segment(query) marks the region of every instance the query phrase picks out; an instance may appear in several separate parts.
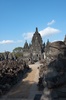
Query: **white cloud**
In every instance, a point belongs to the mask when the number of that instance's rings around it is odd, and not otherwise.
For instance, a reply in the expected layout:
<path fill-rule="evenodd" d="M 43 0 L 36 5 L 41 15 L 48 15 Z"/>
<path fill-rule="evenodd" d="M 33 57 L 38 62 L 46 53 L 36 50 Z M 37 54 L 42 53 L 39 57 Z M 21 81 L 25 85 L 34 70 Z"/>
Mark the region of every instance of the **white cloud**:
<path fill-rule="evenodd" d="M 49 21 L 47 25 L 51 25 L 55 23 L 55 20 L 52 20 L 50 23 Z"/>
<path fill-rule="evenodd" d="M 54 34 L 61 32 L 59 29 L 54 28 L 50 27 L 48 27 L 38 32 L 40 33 L 42 37 Z M 23 37 L 25 40 L 31 39 L 34 33 L 35 32 L 27 32 L 29 33 L 25 33 L 24 32 Z"/>
<path fill-rule="evenodd" d="M 2 40 L 1 42 L 0 40 L 0 44 L 10 44 L 15 42 L 12 40 Z"/>
<path fill-rule="evenodd" d="M 15 40 L 17 41 L 11 40 L 2 40 L 1 42 L 0 40 L 0 44 L 7 44 L 18 43 L 22 43 L 24 41 L 20 40 Z"/>
<path fill-rule="evenodd" d="M 29 33 L 25 33 L 24 32 L 23 37 L 26 41 L 26 39 L 31 39 L 33 35 L 34 32 L 27 32 Z"/>
<path fill-rule="evenodd" d="M 53 34 L 59 33 L 60 31 L 61 30 L 50 27 L 48 27 L 40 31 L 41 36 L 45 36 Z"/>
<path fill-rule="evenodd" d="M 24 41 L 22 40 L 17 40 L 16 43 L 22 43 Z"/>

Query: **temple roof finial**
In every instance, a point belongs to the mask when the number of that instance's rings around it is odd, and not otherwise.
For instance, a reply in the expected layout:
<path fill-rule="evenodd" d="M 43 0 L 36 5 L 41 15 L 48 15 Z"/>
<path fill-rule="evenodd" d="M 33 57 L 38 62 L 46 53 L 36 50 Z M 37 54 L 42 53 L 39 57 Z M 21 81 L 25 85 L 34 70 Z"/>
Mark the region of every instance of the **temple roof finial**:
<path fill-rule="evenodd" d="M 36 26 L 36 33 L 38 33 L 38 28 Z"/>

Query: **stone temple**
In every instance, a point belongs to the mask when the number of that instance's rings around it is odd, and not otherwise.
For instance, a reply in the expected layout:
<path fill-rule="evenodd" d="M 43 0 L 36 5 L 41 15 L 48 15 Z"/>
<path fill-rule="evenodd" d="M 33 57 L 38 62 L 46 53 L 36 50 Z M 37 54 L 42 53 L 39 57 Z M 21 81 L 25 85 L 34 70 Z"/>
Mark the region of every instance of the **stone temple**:
<path fill-rule="evenodd" d="M 38 33 L 38 28 L 36 27 L 35 33 L 33 35 L 32 39 L 31 44 L 28 45 L 27 41 L 25 42 L 23 50 L 23 57 L 28 59 L 29 60 L 34 59 L 32 60 L 37 60 L 41 59 L 43 54 L 45 45 L 43 43 L 42 38 L 39 32 Z"/>
<path fill-rule="evenodd" d="M 36 55 L 38 56 L 41 55 L 42 41 L 42 39 L 40 33 L 38 32 L 38 28 L 36 28 L 36 30 L 32 38 L 32 48 L 31 48 L 33 52 L 33 55 L 37 54 Z M 38 55 L 38 54 L 39 54 L 40 55 Z"/>

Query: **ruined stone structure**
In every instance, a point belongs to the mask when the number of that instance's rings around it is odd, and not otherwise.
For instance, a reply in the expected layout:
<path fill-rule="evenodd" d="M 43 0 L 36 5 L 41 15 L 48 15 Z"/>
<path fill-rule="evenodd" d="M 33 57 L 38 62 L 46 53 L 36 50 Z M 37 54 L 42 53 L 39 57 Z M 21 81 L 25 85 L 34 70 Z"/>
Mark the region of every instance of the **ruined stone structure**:
<path fill-rule="evenodd" d="M 66 44 L 66 34 L 64 40 L 65 46 Z"/>
<path fill-rule="evenodd" d="M 22 79 L 23 75 L 27 73 L 28 72 L 30 68 L 29 67 L 26 63 L 26 62 L 22 60 L 24 59 L 17 59 L 17 61 L 15 60 L 11 60 L 10 58 L 7 60 L 0 61 L 0 100 L 1 98 L 4 94 L 5 94 L 15 85 Z"/>
<path fill-rule="evenodd" d="M 43 67 L 42 65 L 39 70 L 40 70 L 39 77 L 40 75 L 41 83 L 39 79 L 39 86 L 43 85 L 44 87 L 43 96 L 42 94 L 41 100 L 66 100 L 66 48 L 65 41 L 57 41 L 55 42 L 49 43 L 45 48 L 45 54 L 46 58 L 45 56 Z"/>
<path fill-rule="evenodd" d="M 28 45 L 27 41 L 25 42 L 23 50 L 23 57 L 26 57 L 26 59 L 30 59 L 37 60 L 41 59 L 42 53 L 43 53 L 42 50 L 43 48 L 44 50 L 43 46 L 44 48 L 43 44 L 44 45 L 42 42 L 42 38 L 39 32 L 38 33 L 38 28 L 36 26 L 36 30 L 34 34 L 33 35 L 32 39 L 31 44 Z"/>

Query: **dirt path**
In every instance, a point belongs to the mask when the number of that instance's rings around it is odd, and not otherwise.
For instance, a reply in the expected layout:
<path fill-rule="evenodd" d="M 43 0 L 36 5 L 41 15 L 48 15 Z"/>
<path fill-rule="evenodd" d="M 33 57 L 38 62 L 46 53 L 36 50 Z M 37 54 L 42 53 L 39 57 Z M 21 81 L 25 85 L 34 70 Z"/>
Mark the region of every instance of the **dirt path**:
<path fill-rule="evenodd" d="M 31 72 L 27 74 L 23 80 L 17 85 L 5 96 L 3 97 L 6 99 L 10 98 L 11 100 L 11 98 L 14 99 L 21 99 L 19 100 L 27 99 L 31 99 L 32 100 L 34 97 L 37 92 L 38 94 L 37 85 L 38 80 L 39 74 L 38 76 L 39 72 L 37 68 L 41 65 L 38 63 L 36 63 L 32 65 L 29 65 L 32 70 Z"/>

